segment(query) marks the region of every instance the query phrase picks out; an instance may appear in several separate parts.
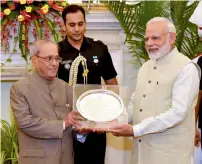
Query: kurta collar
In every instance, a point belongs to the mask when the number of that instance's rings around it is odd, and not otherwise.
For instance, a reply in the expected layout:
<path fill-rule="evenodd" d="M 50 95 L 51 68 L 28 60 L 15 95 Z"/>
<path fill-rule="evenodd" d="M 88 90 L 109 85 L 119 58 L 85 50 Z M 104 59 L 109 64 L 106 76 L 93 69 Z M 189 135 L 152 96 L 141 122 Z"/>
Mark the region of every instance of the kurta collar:
<path fill-rule="evenodd" d="M 44 79 L 46 78 L 41 77 L 37 71 L 34 71 L 32 75 L 33 75 L 33 76 L 36 80 L 41 82 L 45 84 L 52 85 L 56 82 L 56 78 L 52 80 Z"/>

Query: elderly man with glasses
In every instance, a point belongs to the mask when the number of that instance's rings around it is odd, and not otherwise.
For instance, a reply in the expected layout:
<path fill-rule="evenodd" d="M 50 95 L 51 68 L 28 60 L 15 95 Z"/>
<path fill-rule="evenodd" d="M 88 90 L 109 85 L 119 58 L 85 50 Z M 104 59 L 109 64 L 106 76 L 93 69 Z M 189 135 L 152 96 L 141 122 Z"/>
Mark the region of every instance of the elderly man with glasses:
<path fill-rule="evenodd" d="M 80 125 L 78 121 L 83 119 L 78 112 L 71 110 L 72 97 L 70 88 L 67 83 L 57 78 L 56 77 L 59 65 L 61 59 L 58 54 L 58 46 L 49 40 L 39 40 L 34 43 L 33 47 L 31 60 L 35 70 L 33 73 L 26 78 L 20 80 L 13 85 L 10 91 L 10 101 L 13 111 L 15 119 L 17 124 L 19 144 L 19 156 L 18 163 L 21 164 L 65 164 L 63 163 L 73 164 L 73 144 L 71 126 L 79 127 Z"/>
<path fill-rule="evenodd" d="M 180 53 L 175 46 L 176 34 L 175 26 L 166 18 L 157 17 L 150 20 L 146 25 L 145 40 L 145 47 L 148 53 L 150 60 L 145 63 L 140 69 L 138 73 L 133 108 L 134 112 L 133 121 L 133 125 L 126 124 L 114 126 L 109 130 L 116 136 L 134 136 L 133 164 L 193 164 L 193 158 L 195 127 L 195 109 L 198 93 L 200 73 L 200 68 L 187 57 Z"/>

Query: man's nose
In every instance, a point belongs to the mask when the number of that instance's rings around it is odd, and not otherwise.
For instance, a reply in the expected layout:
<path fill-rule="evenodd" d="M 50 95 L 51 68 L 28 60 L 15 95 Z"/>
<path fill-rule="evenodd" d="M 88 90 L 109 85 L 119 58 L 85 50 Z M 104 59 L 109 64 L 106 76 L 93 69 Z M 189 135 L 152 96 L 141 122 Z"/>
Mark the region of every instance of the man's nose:
<path fill-rule="evenodd" d="M 75 31 L 79 31 L 79 26 L 77 24 L 75 27 Z"/>
<path fill-rule="evenodd" d="M 145 43 L 146 46 L 150 46 L 154 44 L 153 43 L 152 39 L 148 38 L 148 39 Z"/>
<path fill-rule="evenodd" d="M 51 63 L 53 64 L 51 65 L 55 65 L 53 66 L 58 65 L 59 62 L 54 58 L 53 58 Z"/>

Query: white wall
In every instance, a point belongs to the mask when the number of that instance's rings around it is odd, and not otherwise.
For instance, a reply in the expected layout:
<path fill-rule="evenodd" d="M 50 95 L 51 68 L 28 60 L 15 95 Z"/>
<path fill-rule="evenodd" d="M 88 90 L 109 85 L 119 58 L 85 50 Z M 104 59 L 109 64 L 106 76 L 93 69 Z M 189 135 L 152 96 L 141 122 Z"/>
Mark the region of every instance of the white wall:
<path fill-rule="evenodd" d="M 9 111 L 10 107 L 9 98 L 9 92 L 11 85 L 12 87 L 13 82 L 1 82 L 1 97 L 0 95 L 1 99 L 1 119 L 3 119 L 9 121 L 10 121 L 10 116 Z"/>

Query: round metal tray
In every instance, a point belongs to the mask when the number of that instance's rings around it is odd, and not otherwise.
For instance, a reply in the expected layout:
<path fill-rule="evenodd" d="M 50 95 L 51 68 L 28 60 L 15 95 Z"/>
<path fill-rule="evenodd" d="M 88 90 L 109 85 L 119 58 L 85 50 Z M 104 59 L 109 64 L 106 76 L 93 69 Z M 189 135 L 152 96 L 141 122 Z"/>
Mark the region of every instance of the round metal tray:
<path fill-rule="evenodd" d="M 77 109 L 82 116 L 87 119 L 91 121 L 100 122 L 112 121 L 112 120 L 116 119 L 123 113 L 124 109 L 124 104 L 120 96 L 113 92 L 109 90 L 101 89 L 97 89 L 95 90 L 90 90 L 86 92 L 85 92 L 81 95 L 79 97 L 76 103 L 76 105 Z"/>

